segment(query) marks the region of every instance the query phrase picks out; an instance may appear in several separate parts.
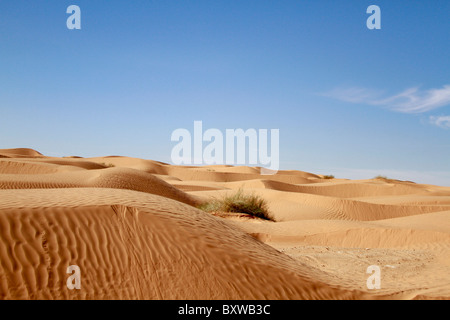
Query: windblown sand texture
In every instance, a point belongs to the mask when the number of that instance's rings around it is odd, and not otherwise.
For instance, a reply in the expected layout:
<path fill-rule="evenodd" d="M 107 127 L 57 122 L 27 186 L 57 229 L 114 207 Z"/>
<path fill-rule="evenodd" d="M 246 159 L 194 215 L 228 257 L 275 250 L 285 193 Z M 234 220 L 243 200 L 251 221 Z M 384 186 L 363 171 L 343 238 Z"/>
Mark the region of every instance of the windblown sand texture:
<path fill-rule="evenodd" d="M 383 179 L 353 181 L 341 179 L 324 180 L 321 176 L 301 171 L 283 171 L 271 176 L 260 176 L 259 168 L 222 166 L 191 167 L 169 165 L 161 162 L 125 157 L 82 158 L 78 157 L 47 157 L 32 149 L 0 149 L 0 299 L 450 299 L 450 188 Z M 195 208 L 202 202 L 235 192 L 239 189 L 259 195 L 267 200 L 275 222 L 262 220 L 239 214 L 217 216 Z M 369 290 L 366 285 L 367 269 L 371 264 L 381 267 L 381 289 Z M 69 265 L 78 265 L 81 271 L 81 290 L 68 290 L 66 283 L 68 278 L 67 269 Z"/>

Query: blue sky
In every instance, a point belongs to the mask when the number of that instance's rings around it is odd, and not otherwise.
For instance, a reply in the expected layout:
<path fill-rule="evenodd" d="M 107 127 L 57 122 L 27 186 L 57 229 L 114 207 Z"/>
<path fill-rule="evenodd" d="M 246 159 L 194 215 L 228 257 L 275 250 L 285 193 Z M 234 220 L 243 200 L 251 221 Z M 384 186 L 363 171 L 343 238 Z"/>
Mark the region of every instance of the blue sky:
<path fill-rule="evenodd" d="M 193 129 L 194 120 L 202 120 L 204 128 L 280 129 L 280 169 L 296 169 L 348 178 L 369 178 L 381 174 L 394 178 L 450 186 L 450 0 L 419 1 L 415 0 L 273 1 L 256 0 L 190 1 L 38 0 L 34 1 L 0 0 L 0 148 L 29 147 L 51 156 L 78 156 L 125 155 L 170 162 L 171 150 L 175 143 L 170 141 L 171 133 L 178 128 Z M 373 3 L 381 8 L 382 30 L 368 30 L 366 8 Z M 66 8 L 73 3 L 81 8 L 81 30 L 68 30 Z"/>

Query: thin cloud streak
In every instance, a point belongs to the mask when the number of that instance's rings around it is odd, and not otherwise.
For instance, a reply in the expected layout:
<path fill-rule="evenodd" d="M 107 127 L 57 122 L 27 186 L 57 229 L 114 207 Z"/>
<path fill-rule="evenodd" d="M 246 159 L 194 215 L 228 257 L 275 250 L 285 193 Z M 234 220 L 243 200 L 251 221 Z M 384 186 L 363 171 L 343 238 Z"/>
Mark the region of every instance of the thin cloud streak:
<path fill-rule="evenodd" d="M 430 116 L 430 123 L 436 126 L 447 129 L 450 129 L 450 116 Z"/>
<path fill-rule="evenodd" d="M 432 89 L 424 91 L 416 87 L 407 89 L 395 95 L 388 97 L 382 97 L 382 92 L 363 88 L 345 88 L 335 89 L 325 94 L 325 96 L 347 102 L 356 103 L 361 103 L 365 104 L 385 107 L 393 111 L 405 113 L 422 113 L 430 111 L 450 104 L 450 85 L 445 85 L 439 89 Z"/>

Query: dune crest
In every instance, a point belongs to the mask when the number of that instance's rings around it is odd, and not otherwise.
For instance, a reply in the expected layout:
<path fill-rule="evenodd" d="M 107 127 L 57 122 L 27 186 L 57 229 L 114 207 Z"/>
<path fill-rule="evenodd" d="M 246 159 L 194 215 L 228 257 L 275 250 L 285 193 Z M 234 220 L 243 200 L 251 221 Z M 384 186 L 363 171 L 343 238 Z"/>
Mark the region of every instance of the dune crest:
<path fill-rule="evenodd" d="M 44 157 L 41 153 L 33 149 L 27 148 L 14 148 L 12 149 L 0 149 L 0 155 L 5 156 L 3 157 L 20 158 L 29 158 Z"/>

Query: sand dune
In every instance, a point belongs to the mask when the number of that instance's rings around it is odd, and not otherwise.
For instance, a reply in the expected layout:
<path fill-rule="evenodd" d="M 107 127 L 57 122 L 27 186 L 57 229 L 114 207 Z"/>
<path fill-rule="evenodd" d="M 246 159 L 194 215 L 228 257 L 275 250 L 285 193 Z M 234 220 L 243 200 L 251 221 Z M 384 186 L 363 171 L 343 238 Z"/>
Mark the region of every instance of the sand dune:
<path fill-rule="evenodd" d="M 270 209 L 277 221 L 287 221 L 319 219 L 338 220 L 369 221 L 386 219 L 450 210 L 449 204 L 429 205 L 398 205 L 371 203 L 357 200 L 336 198 L 332 197 L 300 193 L 283 192 L 274 190 L 261 190 L 248 188 L 247 190 L 258 195 L 268 200 Z M 190 192 L 191 194 L 203 197 L 206 200 L 216 197 L 220 197 L 226 194 L 233 194 L 228 190 L 219 190 L 215 191 Z"/>
<path fill-rule="evenodd" d="M 15 159 L 0 159 L 0 174 L 23 174 L 27 175 L 34 174 L 46 174 L 59 172 L 64 171 L 74 171 L 78 169 L 71 166 L 65 166 L 55 165 L 51 163 L 44 163 L 29 161 L 23 161 L 25 160 L 18 161 Z"/>
<path fill-rule="evenodd" d="M 298 271 L 301 267 L 294 260 L 235 228 L 230 227 L 227 223 L 194 208 L 162 197 L 125 190 L 97 189 L 53 189 L 49 190 L 1 190 L 0 195 L 3 200 L 0 211 L 1 240 L 0 253 L 3 262 L 0 268 L 0 297 L 6 299 L 90 299 L 255 299 L 364 298 L 363 294 L 339 289 L 302 277 Z M 69 291 L 66 287 L 66 267 L 75 264 L 83 271 L 83 290 Z"/>
<path fill-rule="evenodd" d="M 0 299 L 450 299 L 450 188 L 383 179 L 353 181 L 341 179 L 325 180 L 319 175 L 295 170 L 281 171 L 271 176 L 260 176 L 258 167 L 207 166 L 203 167 L 173 166 L 162 162 L 118 156 L 89 158 L 71 157 L 47 157 L 32 149 L 0 149 Z M 258 195 L 265 199 L 276 222 L 254 219 L 240 214 L 215 216 L 195 208 L 200 202 L 234 193 L 238 189 Z M 366 268 L 377 264 L 382 270 L 382 289 L 371 290 L 366 287 Z M 69 290 L 66 285 L 68 265 L 77 265 L 81 268 L 82 286 L 81 290 Z"/>
<path fill-rule="evenodd" d="M 73 172 L 68 172 L 42 175 L 6 174 L 0 175 L 0 189 L 36 189 L 89 187 L 96 188 L 111 188 L 131 190 L 159 195 L 195 206 L 198 201 L 193 197 L 176 188 L 164 181 L 148 173 L 133 169 L 123 168 L 109 168 L 98 170 L 77 170 Z"/>
<path fill-rule="evenodd" d="M 44 157 L 42 154 L 35 150 L 27 148 L 16 148 L 14 149 L 0 149 L 0 155 L 7 158 L 11 157 L 12 158 L 27 158 Z"/>
<path fill-rule="evenodd" d="M 407 185 L 405 184 L 377 182 L 370 181 L 368 182 L 363 181 L 351 182 L 342 182 L 338 183 L 328 182 L 316 183 L 312 185 L 308 185 L 292 184 L 273 180 L 259 179 L 245 182 L 245 187 L 252 188 L 259 188 L 291 192 L 305 193 L 335 197 L 344 198 L 371 197 L 386 195 L 390 196 L 394 195 L 417 194 L 427 192 L 423 188 L 414 184 Z M 231 187 L 241 187 L 242 182 L 228 184 Z"/>

